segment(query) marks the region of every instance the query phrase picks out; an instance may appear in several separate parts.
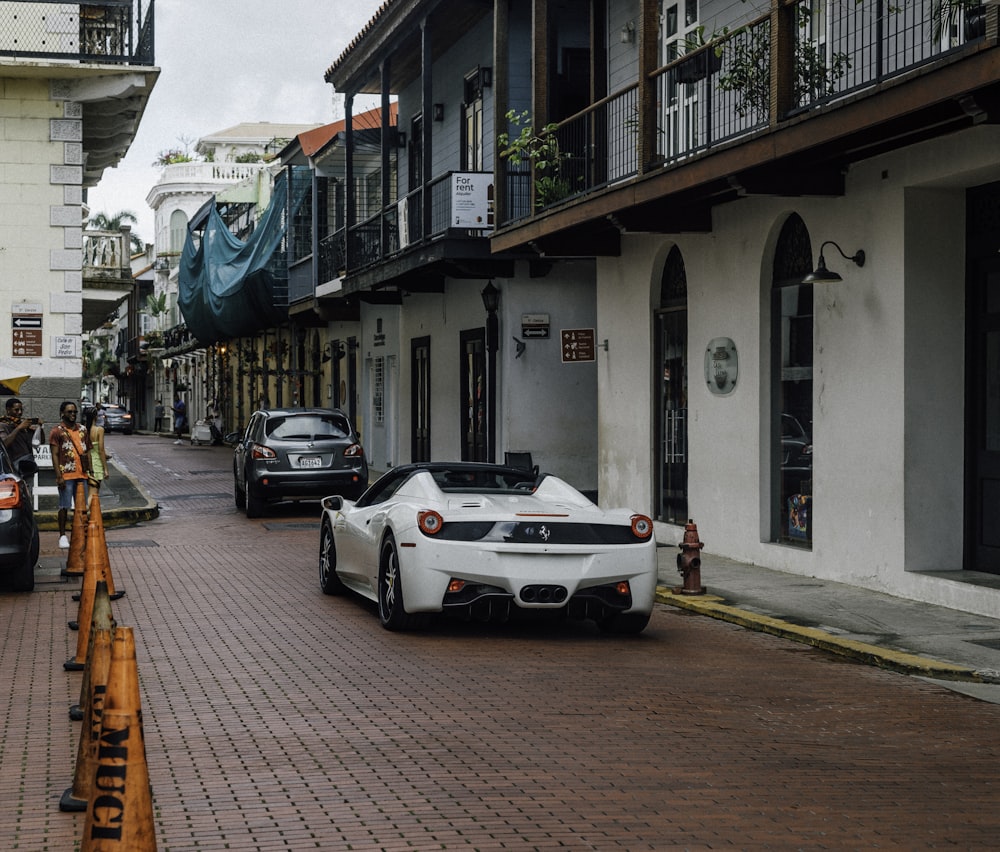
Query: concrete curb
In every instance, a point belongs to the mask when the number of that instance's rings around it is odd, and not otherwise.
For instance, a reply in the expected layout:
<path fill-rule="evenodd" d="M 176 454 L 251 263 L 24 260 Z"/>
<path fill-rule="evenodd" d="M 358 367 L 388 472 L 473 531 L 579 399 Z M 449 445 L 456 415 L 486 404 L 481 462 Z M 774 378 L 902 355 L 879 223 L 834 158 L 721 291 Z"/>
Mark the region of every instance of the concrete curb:
<path fill-rule="evenodd" d="M 159 505 L 148 496 L 134 476 L 129 472 L 116 465 L 113 465 L 116 476 L 127 480 L 129 493 L 127 501 L 128 505 L 106 509 L 102 507 L 101 515 L 105 527 L 117 527 L 130 526 L 138 523 L 155 519 L 159 516 Z M 58 531 L 57 515 L 56 511 L 37 511 L 35 515 L 40 531 Z"/>
<path fill-rule="evenodd" d="M 899 673 L 943 680 L 979 683 L 1000 683 L 1000 673 L 978 670 L 836 636 L 819 629 L 793 624 L 774 617 L 756 613 L 726 604 L 723 598 L 711 595 L 690 596 L 678 594 L 668 587 L 658 586 L 656 598 L 659 602 L 702 615 L 721 620 L 756 631 L 778 636 L 868 664 Z"/>

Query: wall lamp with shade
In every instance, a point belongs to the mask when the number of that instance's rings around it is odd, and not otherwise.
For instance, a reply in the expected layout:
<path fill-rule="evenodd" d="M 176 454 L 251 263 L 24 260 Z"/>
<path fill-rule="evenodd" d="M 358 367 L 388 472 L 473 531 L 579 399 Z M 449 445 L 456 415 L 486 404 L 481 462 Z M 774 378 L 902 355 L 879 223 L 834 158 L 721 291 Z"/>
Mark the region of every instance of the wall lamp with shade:
<path fill-rule="evenodd" d="M 628 21 L 622 28 L 620 34 L 620 39 L 621 43 L 626 44 L 634 43 L 635 39 L 635 25 L 634 21 Z"/>
<path fill-rule="evenodd" d="M 802 284 L 837 282 L 843 280 L 841 274 L 827 270 L 823 251 L 826 246 L 833 245 L 845 260 L 849 260 L 856 264 L 859 268 L 864 266 L 866 258 L 864 251 L 859 249 L 853 256 L 847 255 L 835 241 L 826 241 L 821 244 L 817 266 L 815 270 L 803 277 Z"/>

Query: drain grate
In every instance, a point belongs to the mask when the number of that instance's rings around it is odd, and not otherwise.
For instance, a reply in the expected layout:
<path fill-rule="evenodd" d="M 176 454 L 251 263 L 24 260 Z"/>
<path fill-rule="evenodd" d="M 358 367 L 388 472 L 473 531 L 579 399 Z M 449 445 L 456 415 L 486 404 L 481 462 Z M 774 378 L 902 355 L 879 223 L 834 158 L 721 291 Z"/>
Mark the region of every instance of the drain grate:
<path fill-rule="evenodd" d="M 106 541 L 108 548 L 154 548 L 160 546 L 153 540 L 126 540 L 124 541 Z"/>
<path fill-rule="evenodd" d="M 226 469 L 210 469 L 208 470 L 194 470 L 188 471 L 189 475 L 223 475 L 230 472 Z"/>
<path fill-rule="evenodd" d="M 317 523 L 292 523 L 265 523 L 264 528 L 271 530 L 317 530 Z"/>

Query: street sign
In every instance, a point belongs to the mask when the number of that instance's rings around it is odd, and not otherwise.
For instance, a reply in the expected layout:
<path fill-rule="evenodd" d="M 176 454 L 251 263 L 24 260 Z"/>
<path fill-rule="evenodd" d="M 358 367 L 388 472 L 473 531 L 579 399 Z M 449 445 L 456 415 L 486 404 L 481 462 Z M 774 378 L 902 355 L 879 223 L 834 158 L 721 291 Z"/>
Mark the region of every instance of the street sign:
<path fill-rule="evenodd" d="M 43 351 L 43 331 L 39 328 L 33 329 L 13 329 L 12 334 L 12 356 L 17 357 L 42 357 Z"/>
<path fill-rule="evenodd" d="M 591 362 L 596 360 L 595 335 L 594 329 L 561 329 L 562 359 L 563 363 L 580 362 Z"/>
<path fill-rule="evenodd" d="M 15 329 L 24 329 L 33 328 L 40 329 L 42 326 L 42 316 L 13 315 L 12 318 L 12 327 Z"/>

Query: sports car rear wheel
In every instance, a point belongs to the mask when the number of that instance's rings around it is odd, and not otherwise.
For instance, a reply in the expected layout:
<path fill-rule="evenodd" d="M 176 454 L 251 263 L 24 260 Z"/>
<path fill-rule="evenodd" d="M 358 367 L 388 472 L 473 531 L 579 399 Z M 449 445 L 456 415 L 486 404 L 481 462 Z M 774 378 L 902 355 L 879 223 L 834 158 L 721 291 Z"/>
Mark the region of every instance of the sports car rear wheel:
<path fill-rule="evenodd" d="M 394 631 L 411 629 L 423 623 L 425 617 L 407 613 L 404 605 L 403 590 L 399 568 L 398 551 L 393 537 L 389 534 L 384 541 L 380 550 L 378 604 L 380 622 L 384 628 Z"/>
<path fill-rule="evenodd" d="M 637 634 L 642 632 L 648 624 L 651 614 L 633 613 L 620 613 L 613 616 L 608 617 L 598 622 L 600 629 L 605 632 L 619 634 Z"/>
<path fill-rule="evenodd" d="M 321 534 L 319 558 L 319 576 L 321 589 L 325 595 L 342 595 L 346 589 L 336 572 L 336 549 L 332 529 L 329 522 L 324 519 L 321 529 Z"/>

